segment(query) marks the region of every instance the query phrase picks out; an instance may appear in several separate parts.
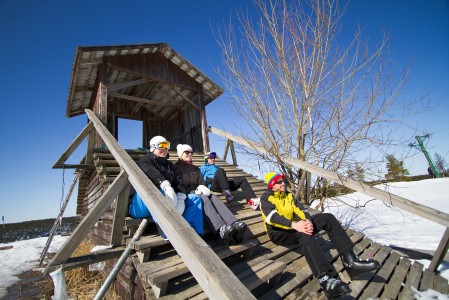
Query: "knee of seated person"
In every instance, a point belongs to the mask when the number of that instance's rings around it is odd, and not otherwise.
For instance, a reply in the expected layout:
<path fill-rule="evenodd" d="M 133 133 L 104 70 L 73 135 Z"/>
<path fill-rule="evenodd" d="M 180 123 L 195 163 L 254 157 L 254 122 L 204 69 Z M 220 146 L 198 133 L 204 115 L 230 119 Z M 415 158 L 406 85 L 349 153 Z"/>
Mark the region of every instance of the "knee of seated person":
<path fill-rule="evenodd" d="M 216 173 L 225 174 L 226 174 L 225 170 L 222 168 L 218 168 L 218 171 L 217 169 Z"/>

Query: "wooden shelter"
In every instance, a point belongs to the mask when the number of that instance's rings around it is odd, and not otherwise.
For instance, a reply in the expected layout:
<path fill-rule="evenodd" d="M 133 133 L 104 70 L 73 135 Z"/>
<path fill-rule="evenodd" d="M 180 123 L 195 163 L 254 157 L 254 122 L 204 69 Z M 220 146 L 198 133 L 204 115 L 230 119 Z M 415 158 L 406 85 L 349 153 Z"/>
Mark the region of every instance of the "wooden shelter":
<path fill-rule="evenodd" d="M 115 46 L 77 47 L 72 70 L 66 113 L 67 118 L 86 113 L 85 109 L 90 108 L 107 127 L 116 140 L 118 136 L 118 119 L 123 118 L 143 121 L 142 147 L 146 147 L 150 138 L 156 135 L 162 135 L 175 144 L 182 143 L 188 143 L 197 151 L 209 150 L 206 119 L 205 106 L 222 94 L 223 90 L 199 70 L 165 43 L 150 44 Z M 98 140 L 95 146 L 102 146 L 102 142 Z"/>
<path fill-rule="evenodd" d="M 166 44 L 139 45 L 78 48 L 73 66 L 66 115 L 70 117 L 86 113 L 89 121 L 87 125 L 55 164 L 54 168 L 76 168 L 79 181 L 77 211 L 80 216 L 80 224 L 58 253 L 47 263 L 46 272 L 61 266 L 66 270 L 100 261 L 106 261 L 104 272 L 109 274 L 120 255 L 132 247 L 133 255 L 127 259 L 116 278 L 116 288 L 122 299 L 256 299 L 321 299 L 325 297 L 298 246 L 284 247 L 273 244 L 265 233 L 260 212 L 251 210 L 241 192 L 234 193 L 235 201 L 226 204 L 238 219 L 245 222 L 249 228 L 243 243 L 228 247 L 221 242 L 199 237 L 183 218 L 172 218 L 178 213 L 167 204 L 161 194 L 134 162 L 147 152 L 143 150 L 124 150 L 117 142 L 118 131 L 117 120 L 123 118 L 143 120 L 142 147 L 155 135 L 163 135 L 174 144 L 189 143 L 197 151 L 193 161 L 197 166 L 202 160 L 202 152 L 209 150 L 208 131 L 224 137 L 231 148 L 234 142 L 264 153 L 258 145 L 214 128 L 207 128 L 205 106 L 224 91 Z M 351 281 L 326 234 L 319 235 L 324 250 L 335 269 L 334 275 L 338 274 L 351 285 L 352 293 L 348 299 L 386 298 L 391 299 L 410 299 L 413 295 L 413 288 L 424 290 L 431 288 L 444 293 L 449 293 L 449 283 L 434 272 L 449 247 L 449 215 L 417 204 L 298 160 L 286 155 L 284 159 L 296 166 L 395 205 L 448 227 L 430 267 L 427 271 L 418 263 L 414 263 L 388 247 L 378 244 L 347 228 L 347 233 L 356 245 L 355 251 L 362 257 L 373 256 L 382 263 L 382 268 L 375 273 L 365 274 L 359 280 Z M 168 237 L 170 242 L 163 240 L 157 233 L 154 223 L 150 224 L 145 236 L 136 241 L 133 237 L 141 220 L 126 218 L 130 185 L 136 189 Z M 264 182 L 237 168 L 233 152 L 234 164 L 226 163 L 226 156 L 216 162 L 225 169 L 229 177 L 245 176 L 259 197 L 266 188 Z M 76 258 L 69 257 L 84 238 L 97 245 L 112 245 L 112 249 L 99 253 Z M 88 142 L 85 158 L 78 165 L 66 165 L 65 161 L 86 137 Z M 311 214 L 320 212 L 310 210 Z"/>

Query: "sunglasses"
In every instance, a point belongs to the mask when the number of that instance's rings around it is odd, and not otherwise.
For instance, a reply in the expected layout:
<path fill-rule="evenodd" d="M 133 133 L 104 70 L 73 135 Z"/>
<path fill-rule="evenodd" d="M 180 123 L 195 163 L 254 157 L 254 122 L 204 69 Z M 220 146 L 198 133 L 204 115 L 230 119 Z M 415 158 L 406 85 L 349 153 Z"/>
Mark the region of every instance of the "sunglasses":
<path fill-rule="evenodd" d="M 169 149 L 170 147 L 170 142 L 166 141 L 162 141 L 164 142 L 159 142 L 156 146 L 156 148 L 161 149 Z"/>
<path fill-rule="evenodd" d="M 187 155 L 193 155 L 193 152 L 189 151 L 185 151 L 183 152 Z"/>
<path fill-rule="evenodd" d="M 275 182 L 275 184 L 279 184 L 279 185 L 284 183 L 285 184 L 286 183 L 285 180 L 279 180 Z"/>

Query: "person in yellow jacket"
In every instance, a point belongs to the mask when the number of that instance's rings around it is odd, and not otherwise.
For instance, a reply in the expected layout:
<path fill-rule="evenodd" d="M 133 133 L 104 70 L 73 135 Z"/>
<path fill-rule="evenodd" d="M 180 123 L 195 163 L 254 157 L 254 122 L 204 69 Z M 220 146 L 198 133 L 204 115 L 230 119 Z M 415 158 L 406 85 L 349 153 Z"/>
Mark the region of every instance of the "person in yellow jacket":
<path fill-rule="evenodd" d="M 346 295 L 351 292 L 349 286 L 338 278 L 334 278 L 329 275 L 333 269 L 320 246 L 319 242 L 315 239 L 314 234 L 322 230 L 326 231 L 338 252 L 341 256 L 343 264 L 349 275 L 354 278 L 365 272 L 376 270 L 380 267 L 379 263 L 371 259 L 367 260 L 360 260 L 353 251 L 354 245 L 338 221 L 332 214 L 326 213 L 320 213 L 308 218 L 301 209 L 291 193 L 286 190 L 286 182 L 283 174 L 274 172 L 270 172 L 265 177 L 265 181 L 268 186 L 268 190 L 264 193 L 260 199 L 260 207 L 266 231 L 272 242 L 276 244 L 285 246 L 292 245 L 299 245 L 314 275 L 318 280 L 326 295 L 331 298 Z"/>

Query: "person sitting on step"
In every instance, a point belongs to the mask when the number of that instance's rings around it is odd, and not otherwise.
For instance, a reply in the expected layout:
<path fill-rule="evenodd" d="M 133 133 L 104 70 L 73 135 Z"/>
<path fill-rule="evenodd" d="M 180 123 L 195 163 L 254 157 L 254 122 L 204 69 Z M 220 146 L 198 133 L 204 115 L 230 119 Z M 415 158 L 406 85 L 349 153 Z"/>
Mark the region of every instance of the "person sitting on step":
<path fill-rule="evenodd" d="M 225 243 L 229 245 L 240 243 L 243 239 L 244 232 L 246 228 L 246 224 L 238 220 L 234 215 L 223 203 L 216 195 L 211 195 L 209 189 L 205 185 L 200 169 L 192 164 L 193 149 L 186 144 L 180 144 L 176 146 L 179 159 L 175 164 L 180 178 L 180 189 L 190 197 L 195 196 L 199 196 L 203 201 L 204 222 L 213 233 L 218 233 Z"/>
<path fill-rule="evenodd" d="M 325 294 L 330 298 L 337 297 L 349 294 L 351 290 L 348 285 L 339 278 L 333 278 L 330 274 L 333 269 L 320 246 L 319 242 L 315 239 L 314 234 L 322 230 L 326 231 L 342 259 L 343 265 L 352 279 L 363 273 L 377 270 L 381 266 L 378 262 L 372 259 L 364 260 L 359 259 L 353 250 L 354 245 L 334 215 L 327 213 L 320 213 L 308 218 L 304 212 L 300 209 L 298 204 L 291 193 L 286 190 L 286 184 L 283 173 L 270 172 L 264 177 L 269 189 L 262 195 L 260 206 L 264 223 L 265 229 L 270 239 L 274 244 L 286 246 L 293 245 L 299 245 L 302 252 L 314 275 L 318 280 Z"/>
<path fill-rule="evenodd" d="M 157 188 L 158 188 L 168 201 L 198 233 L 202 234 L 203 230 L 202 210 L 202 204 L 200 200 L 196 204 L 191 200 L 186 198 L 185 194 L 181 192 L 179 186 L 180 184 L 176 167 L 172 162 L 168 160 L 169 154 L 170 142 L 161 136 L 155 136 L 149 142 L 150 151 L 138 160 L 137 164 Z M 154 218 L 140 196 L 132 189 L 131 193 L 132 198 L 128 208 L 129 215 L 133 218 Z M 166 240 L 168 239 L 158 225 L 157 228 L 161 236 Z M 158 220 L 154 220 L 156 224 Z"/>
<path fill-rule="evenodd" d="M 250 206 L 253 210 L 257 210 L 259 206 L 260 200 L 255 194 L 249 183 L 245 177 L 236 177 L 230 181 L 228 178 L 225 170 L 215 165 L 215 160 L 217 156 L 215 152 L 208 152 L 204 154 L 204 159 L 205 163 L 200 167 L 201 172 L 203 176 L 203 180 L 207 183 L 207 185 L 212 191 L 217 192 L 224 192 L 226 201 L 232 201 L 234 198 L 230 192 L 241 188 L 245 198 Z"/>

